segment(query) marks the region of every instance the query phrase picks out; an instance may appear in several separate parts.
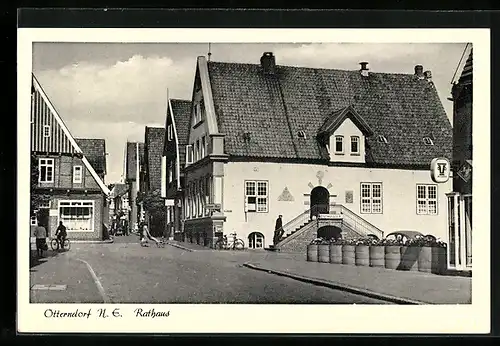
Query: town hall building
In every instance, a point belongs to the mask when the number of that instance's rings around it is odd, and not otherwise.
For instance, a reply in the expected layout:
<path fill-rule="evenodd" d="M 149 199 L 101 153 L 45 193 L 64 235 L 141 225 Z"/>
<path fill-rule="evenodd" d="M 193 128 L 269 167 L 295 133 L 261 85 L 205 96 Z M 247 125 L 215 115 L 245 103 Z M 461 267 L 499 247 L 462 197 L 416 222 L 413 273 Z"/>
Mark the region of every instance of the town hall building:
<path fill-rule="evenodd" d="M 185 161 L 175 166 L 167 166 L 163 179 L 173 176 L 183 176 L 176 186 L 175 204 L 178 221 L 177 230 L 183 240 L 213 247 L 220 235 L 236 232 L 249 249 L 264 249 L 272 245 L 276 217 L 282 215 L 286 238 L 275 246 L 284 251 L 295 251 L 297 241 L 304 245 L 316 237 L 318 232 L 307 232 L 308 226 L 319 214 L 337 215 L 343 220 L 340 227 L 344 236 L 364 236 L 371 234 L 380 238 L 396 230 L 413 230 L 447 239 L 447 193 L 451 191 L 451 183 L 437 184 L 432 181 L 429 169 L 432 159 L 439 157 L 452 158 L 452 128 L 433 83 L 431 71 L 424 71 L 421 65 L 414 66 L 408 74 L 372 73 L 365 61 L 354 71 L 277 65 L 274 54 L 266 51 L 258 64 L 207 61 L 203 56 L 197 58 L 195 79 L 188 121 L 179 122 L 175 116 L 166 125 L 165 156 L 178 157 Z M 174 136 L 172 146 L 168 142 L 171 121 L 176 132 L 186 132 L 185 144 Z M 175 198 L 167 194 L 167 200 Z"/>

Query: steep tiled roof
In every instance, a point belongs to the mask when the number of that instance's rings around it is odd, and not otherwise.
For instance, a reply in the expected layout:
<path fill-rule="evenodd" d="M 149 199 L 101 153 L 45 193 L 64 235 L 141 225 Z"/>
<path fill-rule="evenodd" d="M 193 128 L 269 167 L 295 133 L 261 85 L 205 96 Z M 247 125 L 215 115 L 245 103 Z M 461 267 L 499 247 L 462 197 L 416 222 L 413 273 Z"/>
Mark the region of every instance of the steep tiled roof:
<path fill-rule="evenodd" d="M 87 158 L 89 162 L 97 173 L 102 174 L 106 174 L 106 157 L 105 140 L 101 139 L 75 138 L 75 140 L 82 151 Z"/>
<path fill-rule="evenodd" d="M 127 184 L 117 183 L 116 185 L 115 183 L 111 191 L 111 197 L 114 198 L 122 196 L 124 194 L 128 191 L 128 186 Z"/>
<path fill-rule="evenodd" d="M 191 109 L 191 101 L 185 100 L 171 99 L 171 103 L 175 121 L 177 133 L 179 138 L 179 145 L 184 146 L 188 144 L 189 138 L 189 129 Z"/>
<path fill-rule="evenodd" d="M 472 48 L 471 51 L 467 60 L 465 64 L 459 81 L 461 82 L 470 81 L 472 80 L 473 65 L 473 61 Z"/>
<path fill-rule="evenodd" d="M 164 145 L 164 139 L 165 129 L 158 127 L 146 127 L 145 134 L 145 162 L 147 170 L 146 172 L 150 190 L 155 190 L 161 188 L 161 164 Z"/>
<path fill-rule="evenodd" d="M 219 131 L 225 134 L 225 152 L 231 155 L 267 158 L 313 160 L 321 159 L 323 150 L 316 138 L 317 132 L 331 113 L 352 105 L 373 131 L 374 135 L 366 139 L 367 162 L 376 165 L 428 165 L 434 157 L 443 156 L 451 158 L 452 140 L 452 128 L 433 84 L 412 74 L 371 73 L 365 78 L 357 71 L 276 66 L 276 75 L 265 75 L 260 65 L 252 64 L 209 62 L 208 67 Z M 434 146 L 424 144 L 423 137 L 433 138 Z M 384 135 L 389 143 L 377 142 L 378 135 Z M 305 131 L 307 138 L 298 138 L 298 131 Z"/>
<path fill-rule="evenodd" d="M 126 180 L 136 180 L 137 159 L 136 152 L 136 142 L 127 142 L 126 151 Z M 144 153 L 144 143 L 139 143 L 139 159 L 140 165 L 143 161 Z"/>

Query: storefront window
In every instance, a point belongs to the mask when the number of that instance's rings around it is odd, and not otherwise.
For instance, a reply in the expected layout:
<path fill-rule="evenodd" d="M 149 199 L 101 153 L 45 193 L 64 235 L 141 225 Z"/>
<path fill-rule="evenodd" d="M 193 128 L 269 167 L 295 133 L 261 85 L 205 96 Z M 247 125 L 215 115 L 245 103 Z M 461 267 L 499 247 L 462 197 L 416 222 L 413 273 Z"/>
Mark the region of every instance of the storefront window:
<path fill-rule="evenodd" d="M 92 201 L 65 201 L 59 203 L 59 217 L 60 219 L 66 227 L 68 231 L 93 232 L 93 221 L 94 207 Z"/>

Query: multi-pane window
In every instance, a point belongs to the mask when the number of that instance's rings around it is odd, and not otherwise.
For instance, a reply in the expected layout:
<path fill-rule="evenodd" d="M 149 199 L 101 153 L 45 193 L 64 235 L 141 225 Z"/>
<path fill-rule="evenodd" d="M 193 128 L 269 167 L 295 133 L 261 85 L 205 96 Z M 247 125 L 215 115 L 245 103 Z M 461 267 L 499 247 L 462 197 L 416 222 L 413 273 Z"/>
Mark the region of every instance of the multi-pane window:
<path fill-rule="evenodd" d="M 351 154 L 359 154 L 360 150 L 359 142 L 359 136 L 351 136 Z"/>
<path fill-rule="evenodd" d="M 382 183 L 361 183 L 361 199 L 360 197 L 361 205 L 361 213 L 367 213 L 378 214 L 382 213 Z"/>
<path fill-rule="evenodd" d="M 67 228 L 68 231 L 93 231 L 93 217 L 94 207 L 92 201 L 61 201 L 59 204 L 59 215 L 60 219 Z"/>
<path fill-rule="evenodd" d="M 51 126 L 49 125 L 44 125 L 43 130 L 43 137 L 45 138 L 50 137 L 51 130 Z"/>
<path fill-rule="evenodd" d="M 344 137 L 342 136 L 335 136 L 335 153 L 338 154 L 343 154 L 344 152 Z"/>
<path fill-rule="evenodd" d="M 206 154 L 206 139 L 204 135 L 201 140 L 201 158 L 204 158 Z"/>
<path fill-rule="evenodd" d="M 245 181 L 245 196 L 247 207 L 247 212 L 268 212 L 268 181 Z"/>
<path fill-rule="evenodd" d="M 167 130 L 167 137 L 168 141 L 172 141 L 174 137 L 173 134 L 173 125 L 171 124 L 169 124 Z"/>
<path fill-rule="evenodd" d="M 49 158 L 41 159 L 43 158 L 39 159 L 39 182 L 46 183 L 50 183 L 54 182 L 54 159 Z"/>
<path fill-rule="evenodd" d="M 73 167 L 73 183 L 82 183 L 83 169 L 83 167 L 78 165 Z"/>
<path fill-rule="evenodd" d="M 437 215 L 437 185 L 427 184 L 429 185 L 423 184 L 417 184 L 417 207 L 416 205 L 418 215 Z"/>
<path fill-rule="evenodd" d="M 37 216 L 33 215 L 35 216 L 31 216 L 30 221 L 30 225 L 33 226 L 37 226 Z"/>
<path fill-rule="evenodd" d="M 187 145 L 186 148 L 186 164 L 190 164 L 193 163 L 193 146 L 191 145 Z"/>

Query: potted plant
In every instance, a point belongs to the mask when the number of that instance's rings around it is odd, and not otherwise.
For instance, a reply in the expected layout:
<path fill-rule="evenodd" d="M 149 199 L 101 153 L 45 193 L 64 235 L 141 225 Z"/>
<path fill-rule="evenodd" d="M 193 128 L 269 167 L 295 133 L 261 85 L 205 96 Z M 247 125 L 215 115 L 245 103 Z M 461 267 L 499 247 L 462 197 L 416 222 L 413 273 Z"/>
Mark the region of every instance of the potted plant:
<path fill-rule="evenodd" d="M 318 244 L 318 262 L 325 263 L 330 263 L 330 242 L 327 240 L 321 238 L 321 240 Z"/>
<path fill-rule="evenodd" d="M 316 262 L 318 262 L 318 245 L 324 240 L 321 238 L 316 238 L 308 245 L 307 246 L 307 261 Z"/>
<path fill-rule="evenodd" d="M 367 238 L 361 238 L 356 241 L 355 254 L 355 264 L 358 266 L 369 266 L 370 262 L 369 261 L 369 247 L 370 245 L 373 241 L 373 239 Z"/>
<path fill-rule="evenodd" d="M 356 241 L 352 239 L 346 239 L 348 240 L 343 240 L 342 245 L 342 264 L 350 265 L 354 265 L 355 263 L 355 253 Z"/>
<path fill-rule="evenodd" d="M 384 244 L 382 241 L 377 239 L 378 240 L 373 240 L 369 248 L 369 255 L 370 267 L 379 267 L 384 268 L 385 266 L 385 251 Z"/>
<path fill-rule="evenodd" d="M 432 236 L 420 237 L 414 240 L 411 245 L 415 247 L 419 247 L 420 251 L 418 259 L 418 271 L 425 272 L 430 272 L 434 273 L 441 274 L 446 270 L 447 264 L 447 260 L 446 243 L 439 240 Z"/>
<path fill-rule="evenodd" d="M 400 263 L 401 259 L 401 246 L 403 245 L 401 240 L 384 239 L 381 243 L 383 244 L 384 248 L 384 264 L 385 268 L 390 269 L 397 269 Z"/>
<path fill-rule="evenodd" d="M 342 264 L 342 252 L 343 242 L 341 238 L 339 239 L 335 239 L 331 240 L 329 247 L 330 247 L 330 263 L 338 264 Z"/>

